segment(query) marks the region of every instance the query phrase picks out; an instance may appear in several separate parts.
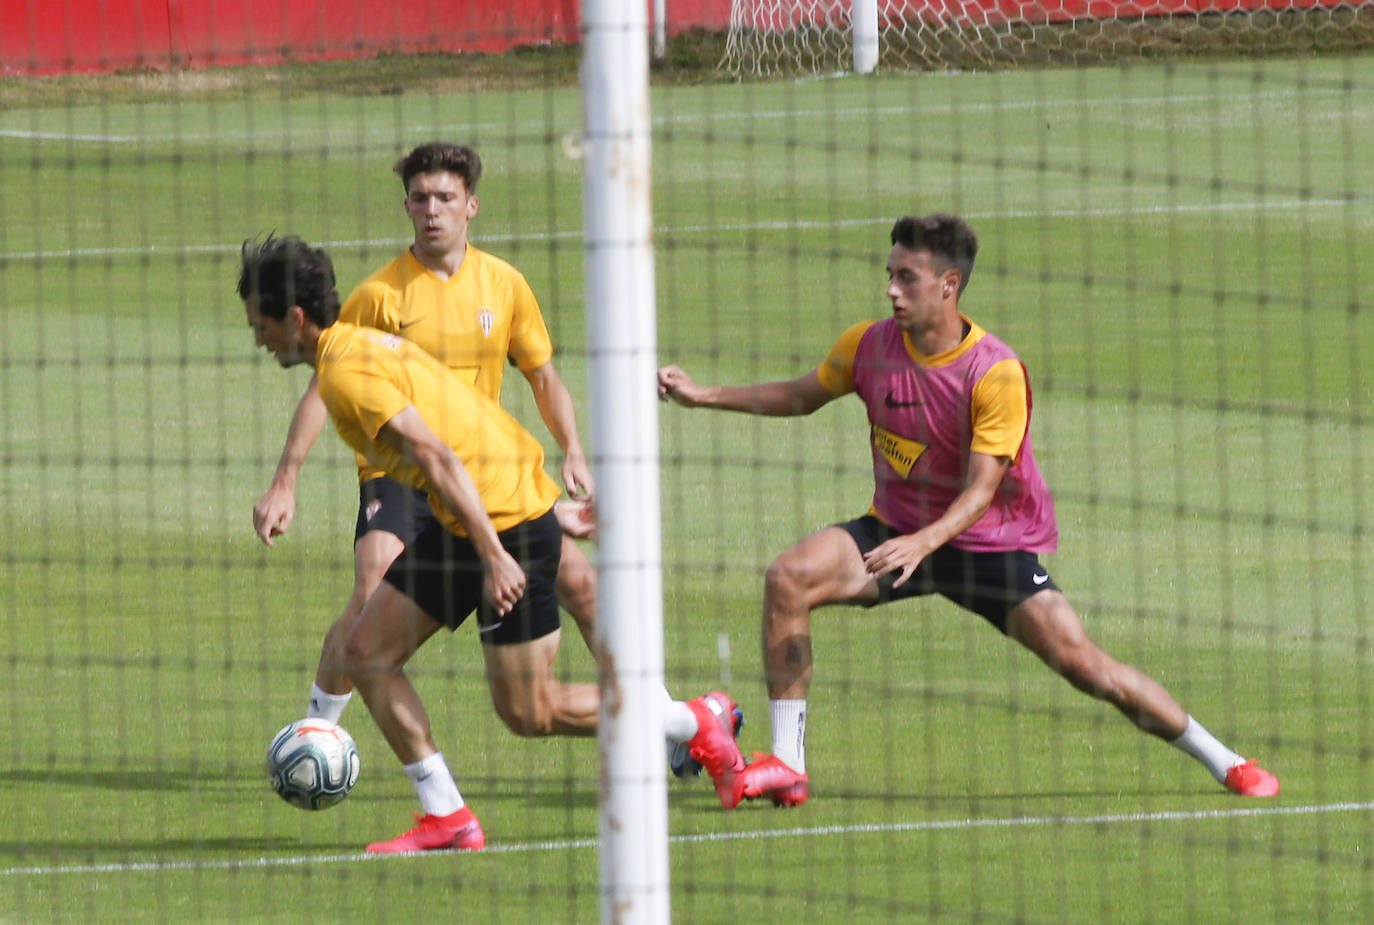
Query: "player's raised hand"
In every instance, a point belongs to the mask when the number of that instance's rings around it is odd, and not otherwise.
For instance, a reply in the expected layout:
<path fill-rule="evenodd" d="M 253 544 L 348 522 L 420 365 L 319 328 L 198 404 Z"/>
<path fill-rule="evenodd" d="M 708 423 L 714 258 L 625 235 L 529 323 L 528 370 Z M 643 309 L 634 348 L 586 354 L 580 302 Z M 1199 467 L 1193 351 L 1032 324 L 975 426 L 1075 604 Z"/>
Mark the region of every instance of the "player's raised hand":
<path fill-rule="evenodd" d="M 292 489 L 274 484 L 255 504 L 253 510 L 254 530 L 265 544 L 270 547 L 274 546 L 274 537 L 284 534 L 289 528 L 294 518 L 295 506 L 295 497 Z"/>

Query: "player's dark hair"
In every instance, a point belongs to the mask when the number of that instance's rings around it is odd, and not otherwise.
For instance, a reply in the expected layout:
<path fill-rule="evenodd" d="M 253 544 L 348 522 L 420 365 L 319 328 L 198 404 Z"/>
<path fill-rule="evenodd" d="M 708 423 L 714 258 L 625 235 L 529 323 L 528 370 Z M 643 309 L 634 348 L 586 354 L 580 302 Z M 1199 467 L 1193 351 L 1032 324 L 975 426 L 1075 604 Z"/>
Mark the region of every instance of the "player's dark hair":
<path fill-rule="evenodd" d="M 336 322 L 340 308 L 332 262 L 323 250 L 312 248 L 295 235 L 279 237 L 268 234 L 265 239 L 246 239 L 241 248 L 242 266 L 237 288 L 240 299 L 255 299 L 258 313 L 279 321 L 284 319 L 290 307 L 298 304 L 312 323 L 324 329 Z"/>
<path fill-rule="evenodd" d="M 394 172 L 402 178 L 404 188 L 408 194 L 410 181 L 417 175 L 440 172 L 452 173 L 461 178 L 469 195 L 475 194 L 482 172 L 481 158 L 471 147 L 438 141 L 434 141 L 418 146 L 397 161 L 393 167 Z"/>
<path fill-rule="evenodd" d="M 891 231 L 891 244 L 899 244 L 910 250 L 928 250 L 935 259 L 944 264 L 945 269 L 953 267 L 961 273 L 960 295 L 969 282 L 978 249 L 978 243 L 974 231 L 966 222 L 954 215 L 943 213 L 936 213 L 919 218 L 906 216 L 897 220 Z"/>

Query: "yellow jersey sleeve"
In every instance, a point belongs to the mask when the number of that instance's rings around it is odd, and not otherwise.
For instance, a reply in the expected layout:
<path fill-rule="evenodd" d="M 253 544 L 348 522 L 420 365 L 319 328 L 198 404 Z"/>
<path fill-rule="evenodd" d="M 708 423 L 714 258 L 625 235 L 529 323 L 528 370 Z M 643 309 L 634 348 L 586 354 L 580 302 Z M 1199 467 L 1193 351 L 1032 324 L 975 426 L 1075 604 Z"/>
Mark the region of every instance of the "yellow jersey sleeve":
<path fill-rule="evenodd" d="M 395 368 L 391 361 L 394 351 L 377 344 L 368 344 L 360 338 L 353 348 L 341 355 L 330 364 L 328 376 L 320 379 L 321 394 L 336 421 L 342 420 L 354 427 L 369 441 L 373 441 L 390 419 L 413 403 L 403 391 L 394 374 Z M 395 335 L 373 331 L 369 337 L 400 339 Z"/>
<path fill-rule="evenodd" d="M 973 388 L 970 408 L 973 430 L 970 448 L 973 452 L 1017 460 L 1028 428 L 1030 409 L 1028 383 L 1024 367 L 1017 359 L 1009 358 L 996 363 L 988 370 Z"/>
<path fill-rule="evenodd" d="M 509 356 L 521 372 L 529 372 L 549 362 L 553 355 L 553 344 L 536 298 L 525 277 L 517 272 L 513 272 L 510 283 L 511 321 Z"/>
<path fill-rule="evenodd" d="M 873 322 L 868 321 L 855 324 L 845 331 L 832 346 L 827 356 L 817 370 L 821 385 L 836 396 L 848 394 L 854 391 L 854 362 L 858 347 L 864 333 L 872 326 Z"/>
<path fill-rule="evenodd" d="M 362 327 L 374 328 L 399 334 L 401 321 L 397 311 L 396 289 L 373 277 L 358 285 L 341 306 L 338 320 Z"/>

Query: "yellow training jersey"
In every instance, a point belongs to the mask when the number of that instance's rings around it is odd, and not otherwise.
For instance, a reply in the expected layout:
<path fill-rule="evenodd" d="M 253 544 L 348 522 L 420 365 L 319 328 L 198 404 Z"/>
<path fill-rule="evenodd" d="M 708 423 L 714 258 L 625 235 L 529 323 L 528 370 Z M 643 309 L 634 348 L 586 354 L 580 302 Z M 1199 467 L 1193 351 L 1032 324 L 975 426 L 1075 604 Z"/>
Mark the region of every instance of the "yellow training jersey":
<path fill-rule="evenodd" d="M 436 435 L 452 449 L 470 473 L 496 530 L 501 531 L 546 513 L 562 491 L 543 470 L 544 456 L 541 444 L 496 402 L 413 343 L 395 334 L 340 322 L 324 330 L 318 345 L 316 370 L 320 394 L 341 437 L 370 465 L 396 480 L 426 492 L 437 517 L 451 532 L 466 535 L 454 515 L 443 506 L 417 465 L 375 439 L 383 426 L 402 410 L 413 405 Z"/>
<path fill-rule="evenodd" d="M 428 352 L 488 397 L 499 403 L 504 370 L 508 361 L 525 373 L 550 361 L 554 350 L 538 303 L 524 276 L 508 263 L 469 244 L 458 274 L 443 280 L 421 264 L 408 249 L 359 285 L 342 305 L 339 321 L 397 334 Z M 382 474 L 359 460 L 360 481 Z"/>

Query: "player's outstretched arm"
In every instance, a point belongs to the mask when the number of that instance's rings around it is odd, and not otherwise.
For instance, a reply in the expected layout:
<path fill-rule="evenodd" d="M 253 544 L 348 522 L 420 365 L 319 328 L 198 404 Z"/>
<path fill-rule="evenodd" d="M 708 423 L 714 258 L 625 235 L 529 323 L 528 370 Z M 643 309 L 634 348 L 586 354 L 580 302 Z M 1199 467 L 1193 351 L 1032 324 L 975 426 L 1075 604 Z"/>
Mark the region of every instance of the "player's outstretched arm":
<path fill-rule="evenodd" d="M 459 521 L 486 569 L 485 586 L 488 597 L 499 617 L 508 614 L 524 593 L 526 577 L 518 563 L 502 546 L 473 479 L 463 463 L 448 445 L 442 442 L 412 404 L 394 416 L 380 429 L 377 439 L 400 452 L 420 468 L 428 484 L 446 507 Z"/>
<path fill-rule="evenodd" d="M 296 409 L 289 427 L 286 441 L 269 488 L 254 505 L 253 514 L 254 530 L 266 545 L 274 547 L 274 538 L 285 533 L 294 519 L 295 505 L 295 489 L 300 469 L 323 428 L 328 411 L 319 395 L 317 379 L 313 376 Z"/>
<path fill-rule="evenodd" d="M 818 371 L 814 370 L 796 379 L 745 386 L 700 386 L 680 367 L 671 364 L 658 370 L 658 392 L 660 399 L 673 401 L 686 407 L 707 407 L 770 416 L 796 416 L 809 414 L 837 397 L 820 383 Z"/>
<path fill-rule="evenodd" d="M 595 498 L 594 480 L 580 440 L 573 399 L 551 360 L 524 374 L 529 383 L 539 411 L 550 433 L 563 451 L 564 459 L 561 473 L 565 487 L 571 497 L 591 501 Z"/>

